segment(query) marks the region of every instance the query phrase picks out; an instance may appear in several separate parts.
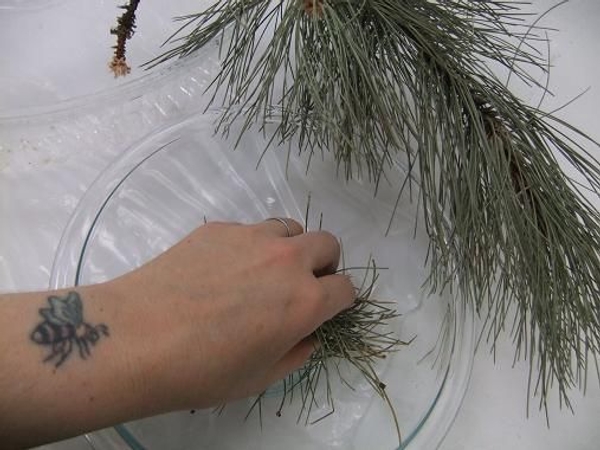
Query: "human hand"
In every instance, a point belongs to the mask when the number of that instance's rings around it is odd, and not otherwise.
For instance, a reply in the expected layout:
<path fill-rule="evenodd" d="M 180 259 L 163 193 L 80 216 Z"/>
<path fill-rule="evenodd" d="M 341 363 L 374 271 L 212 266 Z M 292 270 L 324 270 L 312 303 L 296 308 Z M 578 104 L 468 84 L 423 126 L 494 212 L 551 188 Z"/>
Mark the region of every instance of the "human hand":
<path fill-rule="evenodd" d="M 151 408 L 158 411 L 211 406 L 260 392 L 277 380 L 303 365 L 315 348 L 311 333 L 325 321 L 352 305 L 357 293 L 347 275 L 334 274 L 340 255 L 340 248 L 335 236 L 323 231 L 303 233 L 302 225 L 290 219 L 285 219 L 289 229 L 275 219 L 252 225 L 226 223 L 210 223 L 197 229 L 175 246 L 142 267 L 116 280 L 113 286 L 125 297 L 141 306 L 139 338 L 146 342 L 145 346 L 134 345 L 133 359 L 153 362 L 147 366 L 146 374 L 135 383 L 143 388 L 147 397 L 154 403 Z"/>

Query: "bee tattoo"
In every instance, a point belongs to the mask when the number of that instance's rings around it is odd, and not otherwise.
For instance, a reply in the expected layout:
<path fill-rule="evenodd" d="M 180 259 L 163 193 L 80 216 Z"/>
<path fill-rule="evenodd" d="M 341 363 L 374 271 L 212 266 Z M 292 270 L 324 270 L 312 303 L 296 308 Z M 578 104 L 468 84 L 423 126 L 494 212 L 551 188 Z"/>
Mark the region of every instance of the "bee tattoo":
<path fill-rule="evenodd" d="M 49 347 L 51 351 L 43 361 L 53 363 L 55 367 L 60 367 L 72 353 L 74 346 L 77 346 L 78 352 L 82 359 L 86 359 L 90 354 L 90 346 L 94 346 L 102 335 L 109 336 L 108 326 L 101 324 L 93 326 L 83 321 L 83 306 L 79 293 L 71 291 L 65 297 L 51 296 L 47 298 L 51 308 L 40 308 L 39 313 L 45 319 L 36 326 L 30 336 L 31 340 L 37 344 Z"/>

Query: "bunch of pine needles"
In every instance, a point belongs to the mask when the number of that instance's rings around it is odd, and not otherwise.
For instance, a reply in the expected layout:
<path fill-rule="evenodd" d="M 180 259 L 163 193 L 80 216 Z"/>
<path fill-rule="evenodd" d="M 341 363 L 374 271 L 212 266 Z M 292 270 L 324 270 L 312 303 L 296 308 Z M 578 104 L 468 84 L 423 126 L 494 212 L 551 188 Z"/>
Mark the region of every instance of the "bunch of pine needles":
<path fill-rule="evenodd" d="M 322 325 L 315 331 L 316 349 L 302 369 L 289 375 L 282 383 L 281 400 L 275 415 L 280 416 L 285 406 L 294 405 L 294 399 L 299 398 L 298 422 L 302 421 L 306 424 L 314 424 L 329 416 L 335 412 L 335 401 L 331 386 L 337 377 L 348 389 L 354 390 L 355 386 L 347 380 L 348 365 L 354 368 L 369 385 L 377 395 L 387 403 L 400 441 L 401 433 L 394 407 L 386 392 L 386 385 L 380 378 L 376 370 L 377 363 L 410 342 L 399 340 L 389 326 L 399 315 L 393 307 L 393 303 L 374 299 L 373 292 L 379 277 L 378 268 L 374 259 L 370 259 L 369 265 L 363 268 L 341 268 L 338 273 L 348 273 L 355 269 L 365 270 L 361 285 L 357 289 L 357 297 L 352 307 L 343 311 Z M 256 398 L 249 411 L 247 417 L 257 408 L 262 422 L 262 402 L 267 391 Z M 316 418 L 312 417 L 313 408 L 325 408 L 329 411 Z"/>
<path fill-rule="evenodd" d="M 242 119 L 244 131 L 253 125 L 264 130 L 275 120 L 277 124 L 272 134 L 273 143 L 296 142 L 311 156 L 331 151 L 345 176 L 370 179 L 376 188 L 401 161 L 407 161 L 408 177 L 402 188 L 418 186 L 418 200 L 429 239 L 430 287 L 434 290 L 455 289 L 486 318 L 488 337 L 492 345 L 505 328 L 513 334 L 517 358 L 526 357 L 530 362 L 529 396 L 537 394 L 546 413 L 549 391 L 556 385 L 561 403 L 571 407 L 568 394 L 575 387 L 585 389 L 589 363 L 596 364 L 600 348 L 600 215 L 589 198 L 597 198 L 600 186 L 600 164 L 585 147 L 599 147 L 596 142 L 555 115 L 522 102 L 490 67 L 500 67 L 533 88 L 546 89 L 529 73 L 548 70 L 548 63 L 537 49 L 548 35 L 536 22 L 530 24 L 519 0 L 220 0 L 202 12 L 178 18 L 183 26 L 168 40 L 175 47 L 151 62 L 150 66 L 190 54 L 219 39 L 223 66 L 212 83 L 213 101 L 224 108 L 217 128 L 226 133 L 233 122 Z M 576 178 L 566 175 L 565 169 L 574 172 Z"/>

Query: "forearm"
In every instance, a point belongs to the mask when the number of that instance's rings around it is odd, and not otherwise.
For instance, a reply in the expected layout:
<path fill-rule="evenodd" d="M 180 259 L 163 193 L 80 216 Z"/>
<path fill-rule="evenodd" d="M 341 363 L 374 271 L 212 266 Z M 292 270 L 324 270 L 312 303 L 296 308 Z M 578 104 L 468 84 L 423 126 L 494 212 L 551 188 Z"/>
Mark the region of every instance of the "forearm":
<path fill-rule="evenodd" d="M 302 225 L 288 219 L 283 226 L 280 220 L 251 225 L 213 224 L 201 227 L 167 251 L 140 268 L 106 284 L 78 288 L 74 291 L 5 295 L 0 297 L 0 441 L 2 449 L 35 445 L 141 417 L 191 407 L 208 407 L 262 392 L 271 384 L 302 366 L 315 348 L 310 336 L 318 326 L 352 304 L 357 294 L 349 278 L 335 272 L 340 253 L 337 238 L 325 232 L 303 233 Z"/>
<path fill-rule="evenodd" d="M 150 317 L 140 308 L 141 302 L 124 298 L 126 293 L 118 287 L 118 282 L 78 288 L 71 295 L 71 300 L 81 299 L 81 321 L 52 309 L 48 299 L 50 295 L 63 300 L 68 298 L 69 292 L 11 294 L 0 296 L 0 352 L 2 363 L 0 370 L 0 442 L 9 447 L 23 447 L 59 439 L 163 410 L 167 406 L 153 399 L 148 387 L 157 352 L 151 348 L 152 336 L 148 336 L 147 327 Z"/>

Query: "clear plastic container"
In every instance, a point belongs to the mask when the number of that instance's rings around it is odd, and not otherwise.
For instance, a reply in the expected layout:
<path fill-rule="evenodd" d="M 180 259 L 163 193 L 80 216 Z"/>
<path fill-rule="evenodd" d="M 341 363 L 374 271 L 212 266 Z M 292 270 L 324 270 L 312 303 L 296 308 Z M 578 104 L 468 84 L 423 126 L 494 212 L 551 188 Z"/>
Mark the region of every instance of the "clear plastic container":
<path fill-rule="evenodd" d="M 10 177 L 22 177 L 33 171 L 43 172 L 63 161 L 75 167 L 86 154 L 97 160 L 94 169 L 100 170 L 126 148 L 146 134 L 192 111 L 205 109 L 207 98 L 204 93 L 219 68 L 218 43 L 208 45 L 190 57 L 171 61 L 148 71 L 138 66 L 169 48 L 160 46 L 179 24 L 173 21 L 173 16 L 200 11 L 212 0 L 144 0 L 138 8 L 136 33 L 127 45 L 128 60 L 132 70 L 128 76 L 115 79 L 108 67 L 115 38 L 110 32 L 122 10 L 116 7 L 124 2 L 64 0 L 0 0 L 0 172 Z"/>
<path fill-rule="evenodd" d="M 182 66 L 205 65 L 208 49 L 188 58 L 148 70 L 139 67 L 171 47 L 161 45 L 179 26 L 173 17 L 200 11 L 210 4 L 210 0 L 178 0 L 166 2 L 159 0 L 145 0 L 138 6 L 135 35 L 127 44 L 127 60 L 132 69 L 130 74 L 116 79 L 108 68 L 116 38 L 110 32 L 123 10 L 116 7 L 124 2 L 64 0 L 0 0 L 0 100 L 0 123 L 39 116 L 55 115 L 59 112 L 69 112 L 94 109 L 104 105 L 115 105 L 129 101 L 159 86 Z"/>
<path fill-rule="evenodd" d="M 303 222 L 308 195 L 311 199 L 308 228 L 316 228 L 323 212 L 323 228 L 335 233 L 343 242 L 346 266 L 364 266 L 371 255 L 382 269 L 375 293 L 376 298 L 395 301 L 401 317 L 391 325 L 400 338 L 414 341 L 376 367 L 397 413 L 403 437 L 401 448 L 434 449 L 441 443 L 457 412 L 468 384 L 473 355 L 473 311 L 456 297 L 432 295 L 422 286 L 428 273 L 425 262 L 428 240 L 417 218 L 417 206 L 403 197 L 388 234 L 386 232 L 404 173 L 400 168 L 381 184 L 375 197 L 372 184 L 358 180 L 348 182 L 336 176 L 336 164 L 327 158 L 314 158 L 307 172 L 305 157 L 296 155 L 295 147 L 274 147 L 262 155 L 267 141 L 261 134 L 247 133 L 234 151 L 235 127 L 229 140 L 214 135 L 213 115 L 196 115 L 158 131 L 125 151 L 93 184 L 76 209 L 59 245 L 52 273 L 52 288 L 108 280 L 139 266 L 177 242 L 206 219 L 252 222 L 275 216 L 291 216 Z M 208 410 L 178 412 L 136 421 L 87 436 L 95 448 L 122 448 L 125 443 L 132 449 L 316 449 L 397 449 L 399 444 L 387 405 L 352 370 L 346 374 L 354 386 L 354 391 L 334 381 L 335 413 L 313 425 L 297 424 L 297 406 L 289 406 L 279 418 L 275 413 L 279 400 L 274 393 L 263 406 L 262 430 L 255 415 L 244 421 L 251 399 L 230 404 L 220 416 Z M 329 411 L 326 407 L 314 412 L 313 419 Z"/>

